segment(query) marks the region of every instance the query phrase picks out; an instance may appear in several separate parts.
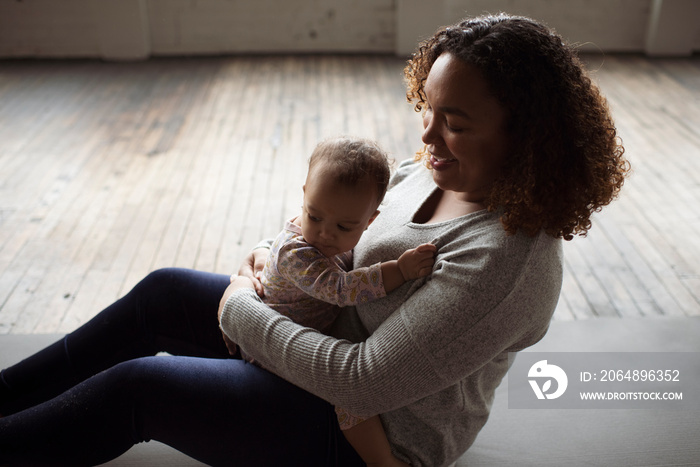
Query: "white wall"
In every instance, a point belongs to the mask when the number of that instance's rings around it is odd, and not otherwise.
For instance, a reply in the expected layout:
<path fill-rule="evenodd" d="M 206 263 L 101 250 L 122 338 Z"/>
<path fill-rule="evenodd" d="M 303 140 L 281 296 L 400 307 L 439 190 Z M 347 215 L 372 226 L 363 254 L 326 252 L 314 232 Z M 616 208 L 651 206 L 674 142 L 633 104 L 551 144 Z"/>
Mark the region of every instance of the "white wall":
<path fill-rule="evenodd" d="M 337 51 L 384 52 L 393 50 L 395 29 L 393 0 L 238 0 L 146 0 L 151 27 L 151 41 L 154 54 L 242 52 Z"/>
<path fill-rule="evenodd" d="M 650 2 L 637 0 L 590 0 L 586 1 L 538 0 L 445 0 L 439 24 L 449 24 L 453 18 L 505 11 L 511 14 L 530 16 L 546 23 L 570 42 L 582 43 L 584 48 L 590 50 L 598 49 L 616 51 L 638 51 L 643 49 L 645 33 L 650 9 Z M 400 44 L 402 51 L 409 50 L 414 46 L 409 44 L 411 37 L 407 37 L 406 43 Z"/>
<path fill-rule="evenodd" d="M 416 43 L 416 37 L 423 39 L 433 34 L 438 26 L 453 23 L 463 17 L 491 13 L 505 12 L 532 17 L 544 22 L 553 28 L 569 42 L 580 44 L 580 51 L 645 52 L 651 55 L 688 55 L 695 51 L 700 51 L 700 0 L 439 0 L 435 1 L 415 0 L 398 0 L 398 24 L 396 52 L 403 55 L 411 53 Z"/>
<path fill-rule="evenodd" d="M 653 55 L 687 55 L 700 49 L 700 0 L 178 0 L 0 0 L 0 57 L 99 57 L 107 59 L 138 59 L 152 56 L 233 53 L 356 52 L 410 54 L 418 40 L 432 34 L 438 26 L 452 23 L 465 16 L 500 11 L 531 16 L 543 20 L 570 41 L 581 43 L 583 50 L 621 51 L 644 51 Z"/>
<path fill-rule="evenodd" d="M 395 44 L 395 8 L 392 0 L 106 0 L 0 0 L 0 57 L 100 57 L 112 59 L 144 58 L 150 55 L 176 55 L 254 52 L 392 52 Z"/>

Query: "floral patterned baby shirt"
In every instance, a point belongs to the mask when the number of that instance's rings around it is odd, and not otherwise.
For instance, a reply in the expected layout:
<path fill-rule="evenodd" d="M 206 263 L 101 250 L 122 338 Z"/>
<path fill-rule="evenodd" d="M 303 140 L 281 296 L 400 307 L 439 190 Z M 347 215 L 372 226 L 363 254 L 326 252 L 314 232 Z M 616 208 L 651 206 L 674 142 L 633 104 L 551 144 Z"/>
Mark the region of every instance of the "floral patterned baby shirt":
<path fill-rule="evenodd" d="M 288 221 L 273 243 L 267 262 L 264 268 L 261 281 L 264 288 L 264 300 L 267 305 L 301 325 L 314 328 L 323 332 L 333 323 L 341 307 L 351 306 L 368 302 L 386 296 L 379 263 L 363 268 L 349 270 L 352 266 L 352 252 L 346 252 L 329 259 L 303 239 L 300 227 Z"/>

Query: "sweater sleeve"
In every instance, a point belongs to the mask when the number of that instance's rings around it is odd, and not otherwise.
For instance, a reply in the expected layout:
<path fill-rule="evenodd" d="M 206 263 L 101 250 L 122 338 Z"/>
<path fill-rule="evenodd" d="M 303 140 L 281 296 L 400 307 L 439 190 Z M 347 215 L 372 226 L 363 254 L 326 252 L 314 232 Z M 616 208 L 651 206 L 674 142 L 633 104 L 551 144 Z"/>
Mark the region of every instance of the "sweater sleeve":
<path fill-rule="evenodd" d="M 301 326 L 263 304 L 252 289 L 241 289 L 230 296 L 225 305 L 221 319 L 221 326 L 225 333 L 265 368 L 333 404 L 344 408 L 359 415 L 368 416 L 389 411 L 407 404 L 429 391 L 439 377 L 430 367 L 425 359 L 417 358 L 417 348 L 412 342 L 399 313 L 395 313 L 363 343 L 353 343 L 325 335 L 313 329 Z"/>
<path fill-rule="evenodd" d="M 387 412 L 409 404 L 454 384 L 508 349 L 520 350 L 543 336 L 558 296 L 560 284 L 556 284 L 556 274 L 547 274 L 548 261 L 538 261 L 536 254 L 533 267 L 528 266 L 532 256 L 526 253 L 517 255 L 507 249 L 500 255 L 494 255 L 493 249 L 478 247 L 439 262 L 430 280 L 413 292 L 364 342 L 356 343 L 336 339 L 296 324 L 265 306 L 251 289 L 238 290 L 228 299 L 223 310 L 221 323 L 223 331 L 264 366 L 289 381 L 332 403 L 364 416 Z"/>

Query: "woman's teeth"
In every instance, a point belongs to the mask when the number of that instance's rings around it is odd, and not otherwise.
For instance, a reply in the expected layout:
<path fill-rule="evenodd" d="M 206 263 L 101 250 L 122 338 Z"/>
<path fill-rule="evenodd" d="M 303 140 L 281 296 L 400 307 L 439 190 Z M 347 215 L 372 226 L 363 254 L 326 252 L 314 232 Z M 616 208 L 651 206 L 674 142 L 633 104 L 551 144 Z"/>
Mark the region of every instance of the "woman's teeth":
<path fill-rule="evenodd" d="M 455 161 L 457 159 L 453 158 L 449 158 L 445 157 L 437 156 L 431 154 L 431 156 L 434 161 L 442 163 Z"/>
<path fill-rule="evenodd" d="M 431 154 L 430 163 L 431 167 L 435 170 L 445 170 L 453 165 L 453 164 L 457 160 L 453 158 L 442 158 Z"/>

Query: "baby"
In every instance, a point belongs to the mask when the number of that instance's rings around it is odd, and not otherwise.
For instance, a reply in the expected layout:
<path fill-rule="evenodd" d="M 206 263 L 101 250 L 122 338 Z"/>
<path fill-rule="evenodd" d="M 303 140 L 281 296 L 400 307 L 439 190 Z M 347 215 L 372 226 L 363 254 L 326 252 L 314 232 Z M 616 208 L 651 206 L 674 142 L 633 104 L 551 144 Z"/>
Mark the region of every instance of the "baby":
<path fill-rule="evenodd" d="M 274 309 L 302 325 L 327 332 L 342 307 L 360 304 L 383 297 L 406 282 L 431 274 L 436 248 L 433 244 L 424 244 L 403 253 L 398 259 L 375 264 L 369 267 L 352 270 L 352 252 L 363 233 L 379 213 L 378 208 L 385 195 L 390 175 L 390 165 L 386 155 L 375 143 L 365 140 L 340 137 L 321 142 L 311 155 L 306 182 L 303 188 L 304 195 L 301 215 L 287 222 L 283 230 L 275 240 L 260 279 L 263 287 L 263 301 Z M 336 408 L 341 429 L 350 443 L 368 465 L 394 466 L 407 465 L 393 456 L 379 417 L 360 418 L 340 408 Z"/>

